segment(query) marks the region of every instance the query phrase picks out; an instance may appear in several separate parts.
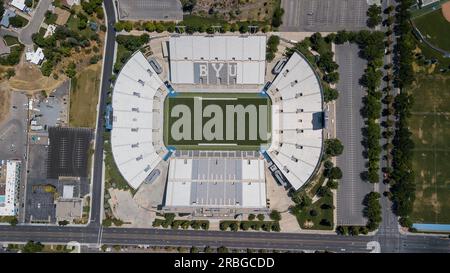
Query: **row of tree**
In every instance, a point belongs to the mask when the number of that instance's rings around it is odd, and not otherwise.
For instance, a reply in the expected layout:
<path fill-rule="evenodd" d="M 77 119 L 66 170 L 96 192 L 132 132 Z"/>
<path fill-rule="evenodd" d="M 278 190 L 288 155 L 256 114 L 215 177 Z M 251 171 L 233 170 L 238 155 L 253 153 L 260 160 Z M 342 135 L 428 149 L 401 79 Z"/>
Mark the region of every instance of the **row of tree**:
<path fill-rule="evenodd" d="M 233 231 L 237 231 L 240 229 L 245 231 L 250 229 L 255 230 L 259 230 L 268 231 L 266 232 L 274 231 L 279 232 L 281 229 L 278 221 L 221 221 L 220 224 L 220 230 L 224 231 L 229 230 Z"/>
<path fill-rule="evenodd" d="M 332 33 L 324 37 L 319 33 L 314 33 L 312 36 L 298 43 L 293 47 L 286 50 L 286 55 L 289 56 L 295 51 L 297 51 L 304 55 L 308 61 L 316 66 L 323 81 L 322 83 L 324 95 L 324 101 L 329 102 L 338 98 L 339 93 L 336 89 L 329 86 L 336 83 L 339 79 L 339 75 L 337 71 L 338 67 L 337 63 L 333 59 L 334 54 L 331 50 L 331 44 L 335 38 L 335 34 Z M 319 55 L 312 55 L 311 50 L 315 51 Z"/>
<path fill-rule="evenodd" d="M 269 63 L 270 62 L 275 58 L 275 55 L 278 50 L 278 46 L 280 42 L 280 37 L 276 35 L 271 35 L 268 40 L 267 42 L 266 53 L 266 59 Z"/>
<path fill-rule="evenodd" d="M 400 218 L 399 222 L 402 226 L 411 227 L 412 223 L 409 217 L 412 211 L 415 198 L 415 190 L 414 173 L 412 169 L 412 160 L 414 144 L 411 138 L 411 133 L 409 130 L 408 118 L 410 117 L 410 112 L 413 102 L 413 97 L 404 90 L 414 81 L 414 73 L 412 68 L 414 43 L 411 32 L 412 28 L 409 21 L 410 15 L 408 9 L 414 1 L 411 0 L 401 0 L 399 10 L 397 16 L 399 24 L 398 29 L 400 36 L 398 40 L 398 73 L 397 82 L 402 91 L 395 99 L 394 106 L 397 120 L 396 125 L 396 129 L 393 142 L 394 146 L 392 153 L 393 159 L 392 165 L 393 169 L 392 175 L 391 186 L 392 199 L 394 203 L 394 211 Z"/>
<path fill-rule="evenodd" d="M 165 31 L 172 33 L 177 32 L 191 34 L 198 32 L 199 33 L 205 33 L 212 34 L 218 31 L 222 33 L 228 32 L 253 33 L 261 32 L 265 33 L 272 30 L 271 26 L 258 21 L 241 21 L 234 23 L 220 23 L 216 22 L 212 23 L 198 22 L 194 20 L 184 21 L 177 24 L 173 22 L 165 21 L 154 22 L 152 21 L 141 23 L 143 22 L 120 21 L 116 23 L 114 27 L 117 32 L 124 31 L 128 32 L 135 30 L 161 33 Z"/>
<path fill-rule="evenodd" d="M 364 209 L 364 216 L 368 218 L 367 225 L 366 225 L 369 231 L 373 231 L 377 229 L 379 225 L 382 220 L 382 215 L 381 206 L 379 200 L 381 196 L 378 192 L 369 192 L 371 193 L 367 194 L 363 202 L 363 203 L 366 207 Z"/>

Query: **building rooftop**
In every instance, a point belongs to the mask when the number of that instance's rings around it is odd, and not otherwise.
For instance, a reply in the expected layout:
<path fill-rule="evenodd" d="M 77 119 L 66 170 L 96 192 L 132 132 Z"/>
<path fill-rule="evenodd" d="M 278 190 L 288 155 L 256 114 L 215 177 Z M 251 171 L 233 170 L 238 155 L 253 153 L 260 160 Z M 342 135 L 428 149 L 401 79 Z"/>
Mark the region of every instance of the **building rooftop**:
<path fill-rule="evenodd" d="M 230 158 L 218 157 L 200 158 L 194 157 L 192 158 L 174 158 L 170 159 L 165 204 L 166 207 L 219 207 L 260 208 L 266 208 L 266 190 L 264 168 L 264 160 L 257 158 L 246 159 L 242 158 Z"/>
<path fill-rule="evenodd" d="M 264 84 L 265 70 L 266 44 L 266 35 L 240 36 L 235 36 L 223 35 L 219 36 L 179 35 L 170 37 L 169 46 L 170 65 L 171 69 L 170 74 L 171 82 L 175 84 L 229 85 L 244 84 Z"/>
<path fill-rule="evenodd" d="M 323 143 L 323 118 L 322 91 L 319 80 L 313 69 L 302 55 L 295 52 L 284 66 L 282 70 L 275 79 L 269 89 L 269 94 L 271 94 L 273 103 L 272 108 L 272 144 L 268 152 L 270 157 L 290 183 L 294 189 L 298 189 L 308 181 L 315 171 L 320 161 Z"/>
<path fill-rule="evenodd" d="M 166 151 L 162 139 L 162 109 L 164 84 L 150 65 L 142 53 L 138 51 L 129 60 L 124 66 L 118 76 L 114 86 L 112 103 L 113 115 L 111 135 L 111 146 L 114 159 L 119 170 L 122 175 L 133 188 L 137 188 L 146 178 L 162 159 Z"/>
<path fill-rule="evenodd" d="M 0 216 L 16 216 L 18 209 L 17 205 L 18 199 L 18 189 L 20 181 L 21 175 L 21 161 L 17 160 L 7 160 L 6 162 L 4 161 L 0 164 L 1 172 L 0 172 L 2 177 L 0 186 L 1 190 L 0 197 Z"/>
<path fill-rule="evenodd" d="M 8 28 L 10 23 L 9 24 L 9 19 L 15 16 L 15 12 L 14 10 L 6 9 L 4 12 L 2 19 L 0 23 L 3 26 L 7 28 Z"/>
<path fill-rule="evenodd" d="M 31 52 L 26 52 L 26 60 L 34 64 L 38 65 L 43 61 L 45 57 L 43 51 L 43 49 L 39 47 L 40 48 L 37 48 L 35 52 L 29 51 Z"/>

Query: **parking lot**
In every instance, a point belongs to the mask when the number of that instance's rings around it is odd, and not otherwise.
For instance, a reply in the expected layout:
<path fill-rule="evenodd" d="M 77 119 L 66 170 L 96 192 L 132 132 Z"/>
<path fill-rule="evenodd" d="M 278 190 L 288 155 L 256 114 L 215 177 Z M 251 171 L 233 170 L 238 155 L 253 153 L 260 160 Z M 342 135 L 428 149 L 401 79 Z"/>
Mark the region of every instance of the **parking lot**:
<path fill-rule="evenodd" d="M 26 222 L 36 221 L 41 222 L 45 222 L 54 221 L 55 217 L 55 210 L 54 206 L 53 193 L 44 191 L 43 185 L 52 184 L 52 182 L 46 179 L 47 169 L 48 147 L 47 145 L 37 144 L 30 143 L 29 150 L 28 173 L 26 202 L 25 219 Z"/>
<path fill-rule="evenodd" d="M 26 145 L 26 128 L 27 124 L 28 102 L 26 95 L 18 92 L 11 92 L 11 100 L 9 117 L 0 124 L 0 159 L 23 159 L 24 157 Z"/>
<path fill-rule="evenodd" d="M 282 31 L 332 32 L 344 29 L 349 30 L 360 30 L 366 28 L 366 13 L 368 5 L 366 0 L 282 0 L 282 6 L 285 12 L 283 18 L 283 24 L 281 28 Z"/>
<path fill-rule="evenodd" d="M 339 97 L 336 102 L 336 137 L 341 140 L 344 147 L 344 153 L 337 157 L 337 164 L 341 169 L 344 177 L 340 180 L 337 195 L 337 225 L 366 225 L 366 220 L 363 216 L 363 211 L 364 207 L 362 202 L 366 194 L 372 190 L 373 186 L 368 182 L 362 180 L 361 175 L 366 169 L 365 164 L 366 160 L 363 155 L 364 151 L 362 129 L 364 126 L 364 120 L 359 111 L 363 106 L 362 100 L 365 93 L 363 87 L 358 83 L 365 69 L 366 61 L 358 57 L 358 46 L 353 44 L 336 45 L 336 61 L 339 65 L 339 69 L 340 79 L 337 86 L 339 93 Z"/>
<path fill-rule="evenodd" d="M 163 1 L 157 0 L 118 0 L 118 11 L 120 20 L 158 20 L 181 21 L 183 18 L 182 7 L 179 0 L 167 0 Z"/>
<path fill-rule="evenodd" d="M 66 81 L 47 97 L 40 96 L 39 98 L 33 99 L 32 106 L 31 117 L 31 121 L 34 126 L 31 126 L 31 131 L 37 132 L 42 131 L 46 131 L 48 127 L 66 125 L 68 119 L 69 81 Z"/>

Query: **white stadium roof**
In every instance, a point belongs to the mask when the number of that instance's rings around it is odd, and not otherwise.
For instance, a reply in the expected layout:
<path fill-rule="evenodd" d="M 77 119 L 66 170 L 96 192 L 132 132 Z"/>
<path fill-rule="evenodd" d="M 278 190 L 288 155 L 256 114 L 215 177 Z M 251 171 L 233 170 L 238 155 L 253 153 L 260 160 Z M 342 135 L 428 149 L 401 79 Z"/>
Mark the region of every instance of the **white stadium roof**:
<path fill-rule="evenodd" d="M 323 121 L 322 92 L 319 80 L 314 71 L 307 61 L 299 54 L 295 52 L 290 58 L 273 82 L 269 90 L 273 98 L 272 117 L 272 132 L 273 130 L 272 144 L 268 152 L 270 157 L 290 183 L 294 189 L 298 189 L 306 183 L 314 172 L 319 163 L 322 151 L 323 139 L 322 131 L 323 125 Z"/>
<path fill-rule="evenodd" d="M 169 42 L 169 50 L 171 73 L 171 82 L 175 84 L 223 84 L 227 85 L 238 84 L 263 84 L 265 73 L 266 36 L 262 35 L 248 36 L 200 36 L 191 35 L 187 36 L 171 36 Z"/>
<path fill-rule="evenodd" d="M 123 67 L 114 86 L 112 103 L 113 113 L 113 121 L 111 135 L 111 140 L 112 152 L 117 166 L 121 174 L 133 188 L 137 188 L 143 182 L 162 159 L 161 154 L 164 148 L 162 141 L 162 110 L 160 107 L 162 103 L 160 88 L 164 88 L 164 84 L 141 52 L 136 52 Z"/>
<path fill-rule="evenodd" d="M 245 208 L 256 208 L 258 209 L 266 207 L 266 191 L 264 167 L 264 160 L 255 158 L 251 159 L 219 157 L 208 157 L 204 158 L 195 157 L 191 158 L 174 158 L 170 159 L 165 206 L 170 208 L 185 207 Z"/>

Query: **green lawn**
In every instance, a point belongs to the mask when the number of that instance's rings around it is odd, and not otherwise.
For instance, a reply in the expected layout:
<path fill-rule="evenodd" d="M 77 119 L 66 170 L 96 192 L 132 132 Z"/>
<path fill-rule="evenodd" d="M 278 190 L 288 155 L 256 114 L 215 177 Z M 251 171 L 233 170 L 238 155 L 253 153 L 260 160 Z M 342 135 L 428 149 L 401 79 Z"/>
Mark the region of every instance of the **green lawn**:
<path fill-rule="evenodd" d="M 414 22 L 416 26 L 427 40 L 434 45 L 450 52 L 450 22 L 446 21 L 442 14 L 442 10 L 439 9 L 432 12 L 414 19 Z"/>
<path fill-rule="evenodd" d="M 416 199 L 411 217 L 414 222 L 427 223 L 437 223 L 446 224 L 450 223 L 450 177 L 450 141 L 450 76 L 444 77 L 440 75 L 418 75 L 417 84 L 409 91 L 413 94 L 415 102 L 412 111 L 412 115 L 409 121 L 411 131 L 413 135 L 412 138 L 415 144 L 413 160 L 413 169 L 415 173 L 416 191 Z"/>
<path fill-rule="evenodd" d="M 2 38 L 4 39 L 7 46 L 11 46 L 14 45 L 19 44 L 19 42 L 18 38 L 14 37 L 15 36 L 6 35 Z"/>
<path fill-rule="evenodd" d="M 268 105 L 267 114 L 267 132 L 271 132 L 271 116 L 270 112 L 271 102 L 269 98 L 261 96 L 259 93 L 248 94 L 238 93 L 177 93 L 177 95 L 167 98 L 165 102 L 164 129 L 164 137 L 166 146 L 174 146 L 178 149 L 233 150 L 258 150 L 261 145 L 265 145 L 270 141 L 262 139 L 258 136 L 256 140 L 249 140 L 249 119 L 248 114 L 246 115 L 244 128 L 238 128 L 237 118 L 235 116 L 234 127 L 234 136 L 233 140 L 226 140 L 226 105 L 241 105 L 245 107 L 249 105 L 255 105 L 257 110 L 261 106 Z M 214 139 L 210 141 L 203 138 L 199 140 L 194 140 L 194 121 L 195 109 L 199 109 L 195 105 L 195 97 L 202 97 L 201 103 L 203 110 L 209 105 L 218 105 L 222 111 L 223 131 L 221 135 L 223 139 Z M 174 123 L 181 118 L 170 116 L 170 111 L 177 105 L 184 105 L 188 107 L 191 117 L 189 117 L 191 130 L 191 140 L 177 140 L 173 138 L 171 131 Z M 207 125 L 209 120 L 214 119 L 210 117 L 203 117 L 201 122 L 203 126 Z M 237 139 L 238 132 L 243 132 L 239 130 L 244 130 L 245 135 L 245 139 Z M 216 128 L 214 125 L 212 131 L 216 132 L 220 127 Z M 185 128 L 181 129 L 184 133 Z"/>
<path fill-rule="evenodd" d="M 297 220 L 299 224 L 302 229 L 323 230 L 333 230 L 333 208 L 327 208 L 321 207 L 326 204 L 333 206 L 333 196 L 324 196 L 318 200 L 310 206 L 303 209 L 296 216 Z M 316 211 L 317 215 L 315 217 L 311 212 L 312 210 Z M 330 225 L 324 225 L 323 220 L 328 221 Z M 307 224 L 312 222 L 313 225 L 310 227 L 307 226 Z"/>

